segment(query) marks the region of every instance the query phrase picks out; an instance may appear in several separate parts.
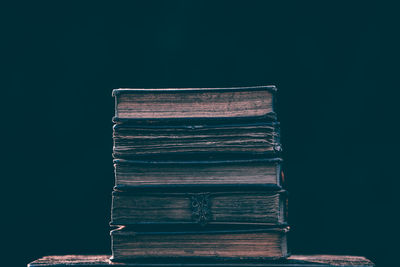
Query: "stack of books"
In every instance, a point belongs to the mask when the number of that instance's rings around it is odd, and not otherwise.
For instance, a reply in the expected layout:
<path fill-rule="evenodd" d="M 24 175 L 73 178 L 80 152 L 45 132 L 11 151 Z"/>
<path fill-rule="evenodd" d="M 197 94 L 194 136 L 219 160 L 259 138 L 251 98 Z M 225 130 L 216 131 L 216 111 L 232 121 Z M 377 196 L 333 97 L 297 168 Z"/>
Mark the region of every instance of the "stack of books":
<path fill-rule="evenodd" d="M 115 173 L 115 185 L 112 197 L 111 226 L 119 227 L 111 231 L 112 243 L 112 261 L 118 261 L 197 260 L 272 260 L 286 258 L 288 254 L 287 242 L 286 193 L 283 187 L 280 152 L 279 125 L 274 108 L 276 86 L 258 86 L 254 87 L 184 89 L 116 89 L 112 92 L 115 99 L 115 112 L 113 132 L 114 145 L 113 150 Z"/>
<path fill-rule="evenodd" d="M 28 267 L 59 267 L 63 266 L 90 267 L 94 266 L 155 267 L 254 267 L 359 266 L 374 267 L 373 263 L 363 257 L 328 255 L 293 255 L 288 257 L 287 236 L 287 195 L 284 189 L 280 153 L 279 125 L 274 109 L 276 87 L 272 86 L 189 89 L 117 89 L 113 91 L 116 103 L 115 123 L 113 136 L 114 144 L 115 187 L 113 193 L 111 224 L 115 229 L 111 231 L 112 243 L 112 256 L 106 255 L 77 255 L 47 256 L 30 263 Z"/>

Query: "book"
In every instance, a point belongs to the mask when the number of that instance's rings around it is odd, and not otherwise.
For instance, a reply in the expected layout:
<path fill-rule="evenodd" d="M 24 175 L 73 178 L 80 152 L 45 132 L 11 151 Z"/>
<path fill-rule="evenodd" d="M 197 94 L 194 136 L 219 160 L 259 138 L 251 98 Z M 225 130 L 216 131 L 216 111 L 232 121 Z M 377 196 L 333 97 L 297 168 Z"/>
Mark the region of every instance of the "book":
<path fill-rule="evenodd" d="M 361 267 L 372 267 L 376 265 L 365 257 L 357 256 L 335 255 L 291 255 L 289 258 L 277 261 L 271 261 L 265 260 L 261 261 L 243 262 L 227 262 L 222 263 L 214 262 L 205 262 L 196 260 L 196 262 L 183 262 L 175 263 L 163 260 L 159 261 L 155 260 L 145 262 L 137 261 L 122 263 L 113 263 L 109 261 L 110 255 L 63 255 L 59 256 L 46 256 L 28 264 L 28 267 L 65 267 L 69 266 L 80 267 L 110 267 L 115 265 L 123 267 L 318 267 L 352 267 L 356 266 Z"/>
<path fill-rule="evenodd" d="M 159 192 L 139 190 L 135 192 L 122 192 L 114 191 L 112 199 L 111 225 L 159 224 L 198 224 L 202 225 L 211 224 L 248 224 L 271 225 L 279 225 L 286 224 L 286 191 L 268 191 L 262 190 L 254 191 L 237 191 L 181 192 L 161 191 Z"/>
<path fill-rule="evenodd" d="M 111 260 L 116 261 L 122 261 L 140 259 L 166 259 L 177 258 L 178 260 L 187 259 L 215 259 L 213 260 L 234 259 L 248 260 L 255 259 L 280 259 L 288 256 L 286 237 L 288 231 L 288 227 L 282 228 L 254 228 L 222 227 L 210 227 L 205 229 L 187 228 L 180 227 L 181 230 L 177 231 L 175 226 L 172 226 L 170 230 L 165 227 L 158 227 L 157 231 L 139 230 L 136 226 L 134 230 L 127 227 L 122 227 L 111 231 L 112 247 L 112 255 Z"/>
<path fill-rule="evenodd" d="M 271 155 L 276 154 L 281 151 L 281 147 L 279 137 L 279 123 L 218 124 L 198 125 L 173 125 L 141 124 L 116 124 L 113 128 L 113 141 L 114 139 L 113 154 L 114 158 L 127 159 L 160 157 L 161 154 L 167 157 L 173 154 L 177 155 L 181 154 L 183 158 L 191 157 L 192 158 L 202 156 L 209 154 L 229 154 L 229 158 L 236 154 L 239 158 L 242 154 L 250 154 Z"/>
<path fill-rule="evenodd" d="M 281 189 L 282 185 L 281 158 L 250 158 L 252 159 L 229 160 L 167 161 L 150 161 L 114 159 L 115 179 L 115 189 L 120 190 L 129 190 L 129 188 L 148 187 L 167 187 L 171 188 L 182 187 L 234 187 L 238 188 L 251 187 L 267 187 L 273 189 Z"/>
<path fill-rule="evenodd" d="M 255 86 L 253 87 L 210 88 L 181 88 L 159 89 L 114 89 L 112 94 L 115 98 L 115 121 L 130 119 L 194 119 L 211 118 L 215 119 L 222 118 L 259 118 L 276 119 L 274 108 L 276 86 Z"/>

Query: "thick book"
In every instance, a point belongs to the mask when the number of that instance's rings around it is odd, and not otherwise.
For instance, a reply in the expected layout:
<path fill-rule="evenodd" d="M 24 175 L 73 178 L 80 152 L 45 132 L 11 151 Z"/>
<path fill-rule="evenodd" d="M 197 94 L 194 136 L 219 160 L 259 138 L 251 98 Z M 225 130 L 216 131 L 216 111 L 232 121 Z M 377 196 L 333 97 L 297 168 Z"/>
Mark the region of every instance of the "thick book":
<path fill-rule="evenodd" d="M 111 225 L 159 224 L 198 224 L 202 225 L 211 224 L 247 224 L 270 225 L 279 225 L 286 224 L 286 191 L 268 191 L 262 190 L 254 191 L 221 191 L 180 192 L 162 191 L 158 192 L 139 190 L 136 192 L 122 192 L 114 191 L 112 199 Z"/>
<path fill-rule="evenodd" d="M 130 160 L 114 159 L 115 175 L 115 188 L 121 190 L 128 190 L 129 188 L 172 187 L 195 187 L 199 188 L 204 187 L 231 187 L 235 188 L 252 187 L 261 187 L 275 189 L 282 189 L 282 183 L 281 158 L 254 158 L 250 159 L 230 160 L 212 160 L 190 161 L 152 161 Z"/>
<path fill-rule="evenodd" d="M 230 158 L 236 154 L 239 158 L 242 154 L 249 154 L 270 155 L 277 154 L 281 149 L 279 134 L 279 123 L 273 123 L 222 124 L 194 125 L 173 125 L 135 124 L 116 124 L 113 128 L 113 154 L 115 158 L 130 159 L 147 157 L 151 158 L 157 156 L 164 155 L 168 156 L 172 154 L 184 157 L 196 157 L 211 154 L 229 155 Z"/>
<path fill-rule="evenodd" d="M 364 257 L 358 256 L 334 255 L 291 255 L 289 258 L 277 261 L 268 261 L 264 260 L 260 262 L 242 262 L 225 262 L 221 263 L 211 262 L 185 262 L 173 263 L 166 261 L 160 261 L 152 260 L 145 262 L 136 262 L 114 263 L 109 261 L 110 255 L 64 255 L 60 256 L 46 256 L 30 263 L 27 267 L 65 267 L 69 266 L 80 267 L 109 267 L 113 266 L 128 267 L 352 267 L 356 266 L 361 267 L 373 267 L 374 263 Z"/>
<path fill-rule="evenodd" d="M 211 118 L 215 119 L 224 118 L 259 118 L 276 119 L 274 108 L 276 86 L 255 86 L 253 87 L 210 88 L 186 88 L 152 89 L 114 89 L 112 94 L 115 98 L 115 121 L 137 119 L 141 120 L 146 119 L 179 119 L 207 119 Z"/>
<path fill-rule="evenodd" d="M 141 231 L 136 228 L 132 229 L 124 227 L 111 231 L 112 247 L 112 261 L 119 261 L 145 259 L 199 259 L 228 260 L 239 259 L 243 260 L 268 259 L 281 259 L 288 256 L 287 241 L 287 236 L 288 228 L 256 228 L 252 229 L 246 228 L 228 227 L 216 227 L 200 229 L 187 229 L 180 226 L 178 232 L 176 226 L 172 226 L 170 230 L 165 230 L 165 228 L 158 227 L 157 231 Z"/>

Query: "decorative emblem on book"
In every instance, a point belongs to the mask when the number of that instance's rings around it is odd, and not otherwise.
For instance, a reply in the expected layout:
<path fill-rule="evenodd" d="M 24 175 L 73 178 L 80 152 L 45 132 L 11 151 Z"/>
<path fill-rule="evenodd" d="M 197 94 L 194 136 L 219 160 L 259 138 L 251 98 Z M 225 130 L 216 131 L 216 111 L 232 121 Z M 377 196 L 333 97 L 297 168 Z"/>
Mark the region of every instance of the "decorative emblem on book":
<path fill-rule="evenodd" d="M 199 193 L 195 194 L 191 194 L 191 202 L 192 220 L 197 223 L 201 225 L 206 225 L 211 219 L 211 214 L 210 205 L 211 207 L 210 198 L 210 193 Z"/>

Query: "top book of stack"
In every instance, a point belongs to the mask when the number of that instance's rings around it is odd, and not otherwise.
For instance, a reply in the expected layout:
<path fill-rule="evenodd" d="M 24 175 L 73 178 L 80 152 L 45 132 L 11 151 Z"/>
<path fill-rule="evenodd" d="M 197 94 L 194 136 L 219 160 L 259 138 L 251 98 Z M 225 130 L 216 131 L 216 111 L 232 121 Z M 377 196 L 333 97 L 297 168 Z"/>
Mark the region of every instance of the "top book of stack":
<path fill-rule="evenodd" d="M 113 95 L 115 98 L 115 113 L 114 122 L 143 122 L 164 123 L 168 120 L 168 124 L 186 120 L 210 123 L 215 120 L 217 124 L 219 120 L 238 122 L 244 121 L 244 122 L 261 120 L 262 121 L 276 121 L 276 115 L 274 109 L 276 86 L 255 86 L 252 87 L 210 88 L 158 89 L 113 89 Z"/>

